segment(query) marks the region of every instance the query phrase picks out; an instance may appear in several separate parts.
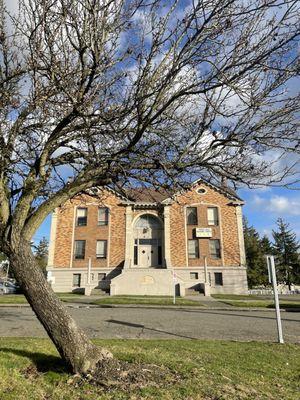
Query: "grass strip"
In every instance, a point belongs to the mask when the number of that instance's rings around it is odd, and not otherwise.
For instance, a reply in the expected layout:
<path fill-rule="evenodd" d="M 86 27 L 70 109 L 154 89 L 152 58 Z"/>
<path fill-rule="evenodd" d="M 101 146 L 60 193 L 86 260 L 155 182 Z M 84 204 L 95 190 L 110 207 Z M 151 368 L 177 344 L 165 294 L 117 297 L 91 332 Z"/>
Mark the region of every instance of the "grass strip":
<path fill-rule="evenodd" d="M 140 387 L 125 392 L 119 389 L 109 391 L 87 384 L 76 386 L 61 361 L 53 345 L 48 339 L 0 338 L 0 398 L 7 400 L 116 400 L 188 400 L 251 400 L 296 400 L 299 392 L 299 372 L 300 368 L 299 345 L 293 344 L 279 344 L 251 342 L 242 343 L 226 341 L 180 340 L 96 340 L 96 344 L 107 347 L 115 356 L 124 361 L 153 364 L 178 373 L 180 378 L 172 386 L 160 387 Z"/>
<path fill-rule="evenodd" d="M 222 303 L 241 308 L 241 307 L 248 308 L 275 308 L 274 302 L 272 301 L 263 301 L 265 300 L 257 301 L 254 300 L 250 301 L 228 300 L 220 300 Z M 285 302 L 279 301 L 280 307 L 282 309 L 293 309 L 298 310 L 298 308 L 300 312 L 300 302 Z"/>
<path fill-rule="evenodd" d="M 112 297 L 104 297 L 100 299 L 93 301 L 92 304 L 99 305 L 154 305 L 169 306 L 173 306 L 173 298 L 164 296 L 164 297 L 140 296 L 114 296 Z M 186 299 L 182 298 L 176 298 L 175 306 L 204 306 L 199 301 Z"/>

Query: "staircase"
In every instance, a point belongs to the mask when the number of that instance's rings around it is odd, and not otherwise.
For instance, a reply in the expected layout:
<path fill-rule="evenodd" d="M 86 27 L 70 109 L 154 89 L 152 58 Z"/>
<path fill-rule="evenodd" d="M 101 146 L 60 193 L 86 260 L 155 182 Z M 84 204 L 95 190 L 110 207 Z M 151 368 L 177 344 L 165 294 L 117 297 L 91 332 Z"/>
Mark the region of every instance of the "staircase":
<path fill-rule="evenodd" d="M 168 269 L 142 268 L 129 268 L 127 269 L 123 269 L 121 274 L 111 280 L 110 291 L 110 295 L 132 295 L 165 296 L 171 296 L 174 294 L 175 284 L 177 285 L 181 283 L 179 277 L 175 283 L 173 279 L 172 271 Z"/>

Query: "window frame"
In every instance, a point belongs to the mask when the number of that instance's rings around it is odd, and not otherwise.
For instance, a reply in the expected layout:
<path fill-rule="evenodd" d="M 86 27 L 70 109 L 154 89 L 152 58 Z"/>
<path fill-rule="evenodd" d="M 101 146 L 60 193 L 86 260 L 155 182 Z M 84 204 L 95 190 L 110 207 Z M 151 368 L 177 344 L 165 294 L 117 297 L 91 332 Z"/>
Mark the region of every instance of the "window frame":
<path fill-rule="evenodd" d="M 108 241 L 105 239 L 97 239 L 96 244 L 96 259 L 107 259 L 107 251 Z M 97 251 L 98 249 L 98 244 L 99 242 L 103 242 L 104 244 L 104 253 L 103 257 L 99 252 L 99 256 Z"/>
<path fill-rule="evenodd" d="M 194 271 L 190 272 L 190 280 L 199 280 L 199 273 L 197 272 L 192 272 Z"/>
<path fill-rule="evenodd" d="M 222 272 L 214 272 L 214 280 L 215 286 L 223 286 L 223 276 Z M 218 277 L 218 279 L 215 278 Z"/>
<path fill-rule="evenodd" d="M 101 282 L 106 280 L 107 278 L 107 274 L 105 273 L 99 273 L 99 271 L 97 277 L 98 275 L 98 282 Z M 100 278 L 101 274 L 102 276 L 100 280 Z"/>
<path fill-rule="evenodd" d="M 97 225 L 100 226 L 105 226 L 109 225 L 109 218 L 110 210 L 109 208 L 105 206 L 100 206 L 102 207 L 98 207 L 97 220 Z M 99 214 L 100 210 L 105 210 L 104 214 L 104 218 L 103 220 L 99 218 L 100 216 Z"/>
<path fill-rule="evenodd" d="M 83 226 L 87 226 L 88 210 L 88 208 L 86 207 L 77 207 L 76 210 L 76 226 L 78 227 Z M 83 217 L 79 217 L 78 215 L 78 211 L 80 210 L 84 210 L 86 211 L 86 215 Z M 79 223 L 79 218 L 84 219 L 82 220 L 86 223 Z"/>
<path fill-rule="evenodd" d="M 199 259 L 200 257 L 199 240 L 197 239 L 188 239 L 188 259 Z M 192 255 L 191 251 L 190 253 L 190 248 L 189 243 L 192 242 L 196 243 L 195 252 L 195 257 L 190 255 Z"/>
<path fill-rule="evenodd" d="M 186 224 L 188 225 L 192 225 L 197 226 L 198 224 L 198 208 L 194 206 L 189 206 L 187 207 L 186 208 Z M 188 210 L 194 210 L 196 211 L 195 216 L 195 221 L 191 222 L 189 220 L 190 215 L 188 215 Z"/>
<path fill-rule="evenodd" d="M 222 258 L 221 249 L 221 243 L 220 239 L 209 239 L 209 250 L 210 256 L 212 259 L 216 259 L 218 260 Z M 215 247 L 215 252 L 212 252 L 211 243 L 218 243 L 218 247 L 219 248 Z"/>
<path fill-rule="evenodd" d="M 219 226 L 219 210 L 217 206 L 210 206 L 208 207 L 207 208 L 207 220 L 208 226 Z M 209 217 L 209 210 L 215 210 L 216 212 L 216 219 L 210 220 Z"/>
<path fill-rule="evenodd" d="M 72 278 L 72 287 L 75 288 L 80 288 L 81 286 L 81 273 L 73 273 Z M 74 284 L 74 280 L 75 276 L 79 278 L 78 280 L 78 284 Z"/>
<path fill-rule="evenodd" d="M 85 259 L 86 247 L 86 240 L 75 240 L 74 247 L 74 259 L 77 260 L 83 260 Z M 78 243 L 80 242 L 84 243 L 83 250 L 83 257 L 79 256 L 77 253 L 77 243 Z"/>

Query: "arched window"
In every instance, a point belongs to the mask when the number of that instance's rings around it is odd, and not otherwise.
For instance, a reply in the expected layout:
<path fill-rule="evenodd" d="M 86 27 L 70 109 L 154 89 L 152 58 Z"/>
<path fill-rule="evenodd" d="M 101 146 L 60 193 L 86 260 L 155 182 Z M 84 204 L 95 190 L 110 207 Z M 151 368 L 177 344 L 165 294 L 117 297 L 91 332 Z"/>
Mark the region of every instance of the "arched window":
<path fill-rule="evenodd" d="M 135 225 L 136 228 L 144 228 L 159 229 L 161 228 L 160 221 L 154 216 L 150 214 L 146 214 L 139 217 Z"/>

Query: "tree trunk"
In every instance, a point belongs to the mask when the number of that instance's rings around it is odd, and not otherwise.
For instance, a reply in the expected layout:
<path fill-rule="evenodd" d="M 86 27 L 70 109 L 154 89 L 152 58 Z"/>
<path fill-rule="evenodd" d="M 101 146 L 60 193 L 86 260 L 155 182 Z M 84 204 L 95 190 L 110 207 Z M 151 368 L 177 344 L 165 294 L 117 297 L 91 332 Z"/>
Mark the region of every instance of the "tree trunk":
<path fill-rule="evenodd" d="M 37 264 L 31 250 L 30 245 L 21 239 L 18 243 L 17 248 L 10 247 L 8 254 L 9 259 L 16 278 L 23 289 L 24 294 L 38 319 L 42 324 L 62 357 L 74 373 L 85 373 L 93 369 L 98 361 L 106 359 L 112 358 L 112 354 L 106 350 L 93 345 L 84 332 L 77 325 L 63 304 L 58 298 L 49 285 Z"/>

